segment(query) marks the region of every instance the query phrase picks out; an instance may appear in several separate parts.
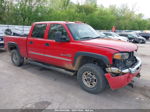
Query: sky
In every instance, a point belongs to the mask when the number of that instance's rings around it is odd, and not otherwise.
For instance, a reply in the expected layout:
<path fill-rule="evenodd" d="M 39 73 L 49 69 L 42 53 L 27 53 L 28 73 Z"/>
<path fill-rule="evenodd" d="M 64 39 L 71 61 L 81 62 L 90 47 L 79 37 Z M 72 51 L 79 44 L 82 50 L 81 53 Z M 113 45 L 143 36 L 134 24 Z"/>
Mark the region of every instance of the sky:
<path fill-rule="evenodd" d="M 116 5 L 117 7 L 121 7 L 121 5 L 125 4 L 130 8 L 132 9 L 133 8 L 136 13 L 143 13 L 144 14 L 144 18 L 150 18 L 150 6 L 149 2 L 150 4 L 149 0 L 97 0 L 97 2 L 100 6 L 100 4 L 104 6 L 105 7 L 109 7 L 111 5 Z M 84 0 L 71 0 L 75 3 L 80 2 L 80 3 L 84 3 Z"/>

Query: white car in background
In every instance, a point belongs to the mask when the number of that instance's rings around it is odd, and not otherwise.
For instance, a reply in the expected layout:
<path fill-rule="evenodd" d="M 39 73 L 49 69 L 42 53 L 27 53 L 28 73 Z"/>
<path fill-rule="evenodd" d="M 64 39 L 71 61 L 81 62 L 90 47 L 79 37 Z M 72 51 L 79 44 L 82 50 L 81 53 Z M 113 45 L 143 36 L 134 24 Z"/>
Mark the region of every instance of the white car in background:
<path fill-rule="evenodd" d="M 105 34 L 104 33 L 97 30 L 96 30 L 98 34 L 101 38 L 107 38 Z"/>
<path fill-rule="evenodd" d="M 103 32 L 107 37 L 115 40 L 127 41 L 125 42 L 129 41 L 127 37 L 125 37 L 121 36 L 116 33 L 112 32 Z"/>

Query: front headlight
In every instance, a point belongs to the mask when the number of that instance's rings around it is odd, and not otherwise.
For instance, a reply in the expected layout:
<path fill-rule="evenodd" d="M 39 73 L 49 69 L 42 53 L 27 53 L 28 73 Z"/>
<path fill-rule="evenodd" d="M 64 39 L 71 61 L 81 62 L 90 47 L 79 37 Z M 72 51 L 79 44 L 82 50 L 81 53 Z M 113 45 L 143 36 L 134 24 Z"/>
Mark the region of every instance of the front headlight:
<path fill-rule="evenodd" d="M 114 54 L 113 58 L 116 59 L 120 60 L 124 59 L 128 59 L 129 57 L 129 53 L 117 53 L 115 54 Z"/>

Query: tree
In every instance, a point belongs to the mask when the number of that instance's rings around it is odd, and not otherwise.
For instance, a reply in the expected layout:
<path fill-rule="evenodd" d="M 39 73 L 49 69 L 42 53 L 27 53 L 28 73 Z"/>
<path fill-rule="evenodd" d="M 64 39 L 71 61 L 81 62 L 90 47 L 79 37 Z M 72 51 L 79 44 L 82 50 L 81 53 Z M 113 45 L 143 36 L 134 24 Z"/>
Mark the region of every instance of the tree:
<path fill-rule="evenodd" d="M 99 7 L 97 4 L 97 0 L 85 0 L 85 3 L 81 4 L 75 4 L 69 0 L 0 0 L 0 23 L 3 24 L 25 25 L 31 25 L 32 22 L 39 21 L 82 21 L 87 23 L 94 27 L 96 29 L 100 29 L 111 30 L 112 26 L 116 26 L 118 30 L 119 29 L 126 30 L 130 29 L 141 30 L 150 29 L 150 19 L 145 19 L 143 18 L 143 14 L 136 14 L 134 10 L 135 9 L 131 9 L 126 5 L 122 5 L 121 7 L 117 7 L 114 5 L 110 6 L 109 8 L 105 8 L 105 7 L 101 5 Z"/>

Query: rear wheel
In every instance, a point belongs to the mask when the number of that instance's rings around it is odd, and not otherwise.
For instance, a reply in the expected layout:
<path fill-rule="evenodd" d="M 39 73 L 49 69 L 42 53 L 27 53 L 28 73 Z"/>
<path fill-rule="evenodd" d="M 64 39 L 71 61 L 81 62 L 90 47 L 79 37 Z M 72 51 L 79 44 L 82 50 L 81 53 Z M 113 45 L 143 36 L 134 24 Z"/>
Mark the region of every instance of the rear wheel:
<path fill-rule="evenodd" d="M 24 61 L 24 59 L 17 50 L 12 50 L 11 53 L 11 59 L 12 63 L 16 66 L 20 66 L 23 65 Z"/>
<path fill-rule="evenodd" d="M 104 76 L 104 72 L 101 67 L 95 64 L 89 63 L 90 64 L 86 64 L 82 66 L 79 70 L 77 74 L 77 78 L 79 83 L 81 87 L 82 88 L 86 91 L 90 93 L 96 94 L 101 92 L 105 89 L 106 85 L 106 80 Z"/>

